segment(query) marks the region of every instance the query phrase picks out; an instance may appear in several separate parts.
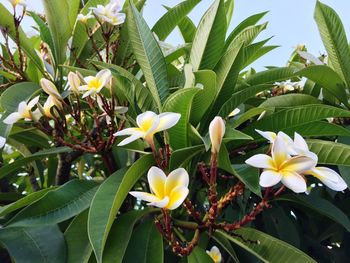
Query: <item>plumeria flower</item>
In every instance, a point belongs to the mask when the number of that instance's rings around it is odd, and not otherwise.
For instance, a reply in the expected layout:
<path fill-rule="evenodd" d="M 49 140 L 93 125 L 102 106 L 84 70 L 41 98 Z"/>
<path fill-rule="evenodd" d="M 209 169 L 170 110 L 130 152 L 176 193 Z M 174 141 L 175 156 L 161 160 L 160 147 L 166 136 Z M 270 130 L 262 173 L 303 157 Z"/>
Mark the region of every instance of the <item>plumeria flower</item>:
<path fill-rule="evenodd" d="M 55 105 L 53 101 L 53 97 L 51 96 L 49 96 L 44 104 L 44 106 L 42 108 L 43 114 L 47 117 L 51 119 L 53 118 L 52 114 L 51 113 L 51 108 Z"/>
<path fill-rule="evenodd" d="M 39 119 L 41 114 L 39 110 L 37 108 L 37 110 L 33 112 L 31 111 L 33 107 L 37 104 L 39 100 L 39 95 L 27 103 L 26 101 L 21 101 L 18 107 L 18 111 L 16 112 L 11 113 L 8 117 L 4 119 L 4 123 L 7 124 L 13 124 L 17 122 L 22 119 L 26 121 L 38 120 Z"/>
<path fill-rule="evenodd" d="M 295 88 L 295 82 L 291 82 L 290 80 L 285 80 L 287 81 L 279 82 L 275 82 L 274 85 L 275 85 L 279 88 L 284 90 L 282 91 L 293 91 Z"/>
<path fill-rule="evenodd" d="M 212 146 L 211 149 L 212 153 L 213 153 L 217 154 L 220 150 L 221 145 L 223 137 L 225 133 L 225 123 L 221 117 L 217 116 L 211 121 L 211 122 L 209 126 L 209 135 L 211 142 Z"/>
<path fill-rule="evenodd" d="M 219 249 L 215 246 L 213 246 L 210 251 L 208 250 L 206 250 L 206 252 L 211 258 L 214 262 L 215 263 L 220 263 L 222 260 L 222 256 Z"/>
<path fill-rule="evenodd" d="M 272 144 L 274 143 L 278 135 L 284 142 L 288 152 L 291 155 L 297 155 L 297 153 L 294 148 L 294 143 L 293 141 L 288 135 L 281 131 L 277 134 L 273 132 L 267 131 L 263 131 L 256 129 L 254 130 L 266 139 Z"/>
<path fill-rule="evenodd" d="M 76 94 L 79 94 L 79 88 L 81 85 L 81 81 L 79 77 L 76 73 L 72 72 L 69 72 L 68 77 L 68 83 L 71 91 Z"/>
<path fill-rule="evenodd" d="M 124 23 L 126 16 L 125 14 L 120 12 L 122 9 L 120 5 L 114 0 L 115 1 L 112 0 L 110 3 L 105 6 L 101 5 L 97 5 L 97 7 L 90 8 L 95 15 L 103 22 L 106 22 L 111 24 L 115 26 Z"/>
<path fill-rule="evenodd" d="M 189 176 L 186 170 L 182 168 L 179 168 L 173 171 L 167 176 L 165 174 L 162 170 L 157 167 L 153 166 L 148 172 L 148 182 L 152 193 L 133 191 L 129 193 L 137 198 L 148 202 L 148 205 L 155 206 L 161 208 L 165 208 L 171 210 L 178 208 L 183 202 L 187 196 L 189 192 L 188 186 L 189 182 Z"/>
<path fill-rule="evenodd" d="M 63 109 L 62 102 L 63 104 L 63 99 L 55 85 L 49 80 L 44 78 L 43 77 L 40 81 L 41 86 L 42 88 L 48 95 L 52 97 L 51 99 L 54 105 L 59 109 Z"/>
<path fill-rule="evenodd" d="M 12 5 L 14 8 L 18 5 L 25 7 L 27 6 L 26 0 L 8 0 Z"/>
<path fill-rule="evenodd" d="M 83 94 L 83 98 L 87 97 L 88 96 L 95 95 L 101 91 L 110 81 L 112 77 L 111 71 L 107 69 L 105 69 L 98 72 L 96 76 L 89 76 L 84 78 L 85 83 L 87 84 L 79 87 L 79 91 L 87 91 Z"/>
<path fill-rule="evenodd" d="M 233 117 L 239 114 L 240 113 L 240 109 L 239 108 L 235 108 L 228 116 L 229 117 Z"/>
<path fill-rule="evenodd" d="M 271 154 L 272 152 L 272 157 L 264 154 L 257 154 L 246 160 L 246 163 L 251 166 L 264 169 L 260 176 L 260 182 L 259 182 L 262 187 L 269 187 L 273 186 L 277 184 L 281 181 L 285 186 L 289 188 L 293 191 L 297 193 L 305 192 L 307 188 L 306 182 L 302 175 L 307 171 L 315 167 L 316 163 L 314 160 L 306 156 L 297 156 L 291 157 L 288 153 L 287 148 L 283 139 L 281 135 L 277 135 L 277 136 L 272 146 Z"/>
<path fill-rule="evenodd" d="M 118 146 L 122 146 L 132 142 L 140 138 L 145 139 L 152 147 L 153 143 L 153 137 L 155 133 L 163 131 L 172 127 L 180 120 L 181 114 L 177 113 L 168 112 L 162 113 L 158 115 L 155 112 L 147 111 L 137 116 L 136 122 L 139 127 L 127 128 L 114 134 L 116 136 L 131 135 L 125 139 L 118 144 Z"/>
<path fill-rule="evenodd" d="M 0 149 L 4 147 L 6 143 L 6 138 L 5 138 L 1 136 L 0 137 Z"/>
<path fill-rule="evenodd" d="M 77 20 L 83 23 L 84 24 L 86 24 L 89 19 L 94 18 L 94 15 L 93 17 L 91 10 L 87 15 L 79 14 L 78 13 Z"/>
<path fill-rule="evenodd" d="M 317 166 L 313 167 L 309 170 L 304 172 L 304 174 L 308 174 L 313 176 L 317 178 L 325 185 L 335 191 L 342 191 L 346 189 L 347 188 L 347 184 L 339 174 L 333 170 L 326 167 L 315 167 Z M 313 159 L 316 163 L 318 162 L 318 158 L 316 154 L 310 151 L 306 142 L 302 136 L 297 133 L 295 133 L 294 138 L 294 145 L 295 149 L 298 153 L 299 154 L 307 156 Z"/>

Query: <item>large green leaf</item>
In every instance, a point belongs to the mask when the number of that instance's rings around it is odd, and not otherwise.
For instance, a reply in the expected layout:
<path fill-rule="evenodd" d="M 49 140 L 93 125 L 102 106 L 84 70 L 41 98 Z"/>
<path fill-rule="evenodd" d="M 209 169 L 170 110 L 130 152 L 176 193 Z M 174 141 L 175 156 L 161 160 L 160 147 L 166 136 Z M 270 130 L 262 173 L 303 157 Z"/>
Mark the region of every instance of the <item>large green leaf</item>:
<path fill-rule="evenodd" d="M 163 263 L 164 261 L 163 239 L 162 236 L 156 228 L 153 220 L 148 220 L 138 226 L 133 233 L 126 251 L 123 261 L 125 263 L 132 263 L 136 262 L 141 263 Z"/>
<path fill-rule="evenodd" d="M 109 237 L 106 244 L 105 249 L 103 256 L 103 263 L 122 263 L 123 259 L 125 253 L 135 225 L 141 218 L 148 214 L 159 210 L 155 209 L 146 209 L 144 210 L 132 211 L 122 215 L 118 217 L 111 228 Z"/>
<path fill-rule="evenodd" d="M 59 1 L 45 0 L 43 2 L 45 11 L 45 15 L 47 20 L 52 37 L 55 48 L 54 53 L 56 65 L 64 64 L 66 57 L 67 44 L 71 34 L 73 28 L 70 23 L 69 12 L 69 6 L 66 0 Z"/>
<path fill-rule="evenodd" d="M 296 69 L 294 68 L 286 67 L 282 67 L 280 68 L 274 68 L 263 71 L 257 73 L 252 75 L 245 79 L 245 82 L 253 86 L 256 85 L 262 84 L 273 83 L 275 82 L 289 79 L 295 76 Z"/>
<path fill-rule="evenodd" d="M 307 142 L 311 151 L 318 155 L 318 163 L 323 164 L 335 165 L 339 165 L 350 166 L 350 146 L 345 144 L 338 143 L 329 141 L 315 140 L 308 140 Z"/>
<path fill-rule="evenodd" d="M 92 181 L 73 180 L 54 190 L 49 192 L 37 201 L 31 204 L 22 210 L 9 221 L 7 225 L 13 227 L 19 226 L 24 227 L 30 226 L 51 225 L 64 221 L 83 211 L 90 206 L 91 201 L 99 185 Z"/>
<path fill-rule="evenodd" d="M 105 244 L 114 220 L 122 204 L 128 193 L 141 176 L 145 174 L 154 163 L 154 159 L 152 155 L 145 155 L 134 163 L 129 169 L 122 169 L 116 172 L 112 175 L 101 185 L 93 199 L 90 209 L 88 224 L 88 230 L 89 238 L 98 262 L 102 262 L 102 257 Z"/>
<path fill-rule="evenodd" d="M 260 108 L 276 108 L 293 107 L 302 105 L 313 104 L 322 104 L 322 102 L 316 98 L 312 96 L 305 94 L 288 94 L 281 96 L 277 96 L 269 98 L 259 105 Z"/>
<path fill-rule="evenodd" d="M 23 50 L 39 70 L 44 74 L 45 72 L 43 68 L 41 59 L 39 57 L 33 48 L 33 46 L 30 40 L 29 40 L 24 32 L 20 26 L 19 31 L 19 37 L 22 50 Z M 15 27 L 13 17 L 13 16 L 0 2 L 0 14 L 1 12 L 0 21 L 0 27 L 4 28 L 8 28 L 8 32 L 10 37 L 14 40 L 16 39 Z"/>
<path fill-rule="evenodd" d="M 158 20 L 154 26 L 153 25 L 152 31 L 157 34 L 157 35 L 161 41 L 164 41 L 173 30 L 181 21 L 200 1 L 201 0 L 187 0 L 180 3 L 174 7 L 170 9 Z"/>
<path fill-rule="evenodd" d="M 167 70 L 165 60 L 162 52 L 154 36 L 146 23 L 134 5 L 132 3 L 128 9 L 127 21 L 128 33 L 130 38 L 132 47 L 134 51 L 134 54 L 142 70 L 149 88 L 159 110 L 161 110 L 161 102 L 165 101 L 169 94 L 169 88 Z"/>
<path fill-rule="evenodd" d="M 196 155 L 197 155 L 205 150 L 205 146 L 203 145 L 198 145 L 189 147 L 185 148 L 182 148 L 174 151 L 171 156 L 170 161 L 169 169 L 171 171 L 182 166 L 183 166 L 184 163 L 189 160 Z"/>
<path fill-rule="evenodd" d="M 180 31 L 185 43 L 191 43 L 193 40 L 196 33 L 196 27 L 192 21 L 189 17 L 184 17 L 178 25 Z"/>
<path fill-rule="evenodd" d="M 174 150 L 182 148 L 189 146 L 189 142 L 188 135 L 190 114 L 192 105 L 192 101 L 195 96 L 200 90 L 199 88 L 184 88 L 186 89 L 181 89 L 174 93 L 168 98 L 164 104 L 164 109 L 163 107 L 164 112 L 176 112 L 181 114 L 181 117 L 178 123 L 172 128 L 168 130 L 169 138 L 171 146 Z"/>
<path fill-rule="evenodd" d="M 304 76 L 320 85 L 331 94 L 342 102 L 348 107 L 350 107 L 348 103 L 346 91 L 345 91 L 343 82 L 339 75 L 329 67 L 325 65 L 314 65 L 316 66 L 311 66 L 301 70 L 301 71 L 296 72 L 297 75 Z"/>
<path fill-rule="evenodd" d="M 228 240 L 217 232 L 214 232 L 213 236 L 212 236 L 215 241 L 219 243 L 221 247 L 225 249 L 230 256 L 233 261 L 238 263 L 241 261 L 239 261 L 237 256 L 229 240 Z"/>
<path fill-rule="evenodd" d="M 322 215 L 327 217 L 341 225 L 348 231 L 350 231 L 350 220 L 340 209 L 330 202 L 322 198 L 309 195 L 284 195 L 280 197 L 275 201 L 285 201 L 294 203 L 301 207 L 305 207 L 308 212 L 311 210 L 316 212 Z"/>
<path fill-rule="evenodd" d="M 243 130 L 250 135 L 256 135 L 254 129 L 273 131 L 277 132 L 281 130 L 287 129 L 291 129 L 296 126 L 301 126 L 299 125 L 310 123 L 332 117 L 350 117 L 350 113 L 349 111 L 334 107 L 320 104 L 313 105 L 308 105 L 290 108 L 285 110 L 279 111 L 273 114 L 263 118 Z"/>
<path fill-rule="evenodd" d="M 297 132 L 303 136 L 309 137 L 310 136 L 350 136 L 350 131 L 343 127 L 342 126 L 327 122 L 328 121 L 314 121 L 316 122 L 312 122 L 300 125 L 289 127 L 288 127 L 281 129 L 281 130 L 289 135 L 294 135 L 294 132 Z"/>
<path fill-rule="evenodd" d="M 191 254 L 186 258 L 188 259 L 187 262 L 190 263 L 213 263 L 213 261 L 203 248 L 202 248 L 198 246 L 196 247 L 195 247 Z"/>
<path fill-rule="evenodd" d="M 334 69 L 342 78 L 347 84 L 350 89 L 350 51 L 349 46 L 344 27 L 341 20 L 337 14 L 333 9 L 328 6 L 317 1 L 315 10 L 314 17 L 317 23 L 320 34 L 327 51 L 329 58 L 331 64 Z"/>
<path fill-rule="evenodd" d="M 234 9 L 234 0 L 226 0 L 225 2 L 225 6 L 227 26 L 229 26 L 231 21 Z"/>
<path fill-rule="evenodd" d="M 195 35 L 193 41 L 190 57 L 190 63 L 195 71 L 199 69 L 213 69 L 216 64 L 220 58 L 224 47 L 225 38 L 226 30 L 226 20 L 225 9 L 223 0 L 216 0 L 204 15 L 201 20 L 199 24 Z"/>
<path fill-rule="evenodd" d="M 0 231 L 0 243 L 6 248 L 13 259 L 17 263 L 26 263 L 30 262 L 45 263 L 66 263 L 66 248 L 63 235 L 57 226 L 46 226 L 44 227 L 20 228 L 2 228 Z"/>
<path fill-rule="evenodd" d="M 4 166 L 0 168 L 0 178 L 2 178 L 6 176 L 19 169 L 25 165 L 33 161 L 41 159 L 46 158 L 52 155 L 57 155 L 58 153 L 69 152 L 72 150 L 68 147 L 59 147 L 57 148 L 56 148 L 45 150 L 40 151 L 26 157 L 18 159 L 15 161 Z"/>
<path fill-rule="evenodd" d="M 64 234 L 67 246 L 67 263 L 78 263 L 76 262 L 84 263 L 88 262 L 89 259 L 92 252 L 92 248 L 90 244 L 87 232 L 87 228 L 88 210 L 86 210 L 74 218 L 66 230 Z"/>
<path fill-rule="evenodd" d="M 300 262 L 307 263 L 316 263 L 316 261 L 298 249 L 292 246 L 287 243 L 266 234 L 257 230 L 249 228 L 240 228 L 234 232 L 239 235 L 238 237 L 232 236 L 222 231 L 217 231 L 217 235 L 218 234 L 222 236 L 231 241 L 237 245 L 248 251 L 254 255 L 263 262 L 270 263 L 281 263 L 279 262 L 288 263 Z"/>

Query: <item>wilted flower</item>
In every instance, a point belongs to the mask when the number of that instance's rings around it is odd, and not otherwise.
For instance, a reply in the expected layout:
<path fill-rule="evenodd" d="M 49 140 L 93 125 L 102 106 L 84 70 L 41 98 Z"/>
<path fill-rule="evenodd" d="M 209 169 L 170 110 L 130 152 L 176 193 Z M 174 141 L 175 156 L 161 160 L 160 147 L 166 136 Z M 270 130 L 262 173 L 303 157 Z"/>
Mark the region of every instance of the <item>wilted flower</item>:
<path fill-rule="evenodd" d="M 62 105 L 63 99 L 58 91 L 58 90 L 54 84 L 51 81 L 44 78 L 43 77 L 40 81 L 41 86 L 42 88 L 48 95 L 52 97 L 51 99 L 53 103 L 58 109 L 62 109 L 63 107 Z"/>
<path fill-rule="evenodd" d="M 0 149 L 4 147 L 6 143 L 6 138 L 5 138 L 1 136 L 0 137 Z"/>
<path fill-rule="evenodd" d="M 172 127 L 179 121 L 181 115 L 177 113 L 168 112 L 162 113 L 158 115 L 155 112 L 147 111 L 137 116 L 136 120 L 138 127 L 130 128 L 125 129 L 114 134 L 114 136 L 131 135 L 119 143 L 118 146 L 122 146 L 134 141 L 140 138 L 144 138 L 151 146 L 153 143 L 153 137 L 155 133 L 163 131 Z"/>
<path fill-rule="evenodd" d="M 86 83 L 86 85 L 80 86 L 79 89 L 81 91 L 87 91 L 83 94 L 83 98 L 88 97 L 86 96 L 94 95 L 100 92 L 104 86 L 105 87 L 108 84 L 112 77 L 111 71 L 107 69 L 105 69 L 98 72 L 96 76 L 90 76 L 83 78 Z"/>
<path fill-rule="evenodd" d="M 122 9 L 120 5 L 114 0 L 112 0 L 110 3 L 105 6 L 101 5 L 97 5 L 97 7 L 90 8 L 95 15 L 103 22 L 106 22 L 111 24 L 115 26 L 124 23 L 126 15 L 125 14 L 120 12 Z"/>
<path fill-rule="evenodd" d="M 23 119 L 26 121 L 30 121 L 39 119 L 40 115 L 41 115 L 39 110 L 37 108 L 37 110 L 33 112 L 31 111 L 33 107 L 37 104 L 39 100 L 39 96 L 38 96 L 33 99 L 27 104 L 26 101 L 19 102 L 18 111 L 16 112 L 11 113 L 8 117 L 4 119 L 4 123 L 7 124 L 11 124 L 15 123 L 20 120 Z"/>
<path fill-rule="evenodd" d="M 222 257 L 219 249 L 215 246 L 213 246 L 210 251 L 208 250 L 206 250 L 206 252 L 211 258 L 214 262 L 215 263 L 220 263 L 222 261 Z"/>
<path fill-rule="evenodd" d="M 20 6 L 26 7 L 27 5 L 26 0 L 8 0 L 12 5 L 14 7 L 18 6 L 16 5 L 22 5 Z"/>
<path fill-rule="evenodd" d="M 135 191 L 130 192 L 130 194 L 139 199 L 146 201 L 150 205 L 171 210 L 178 208 L 183 202 L 187 196 L 189 192 L 188 186 L 189 182 L 189 176 L 186 170 L 182 168 L 179 168 L 173 171 L 167 176 L 165 174 L 162 170 L 157 167 L 153 166 L 148 172 L 148 182 L 152 193 L 150 193 Z"/>
<path fill-rule="evenodd" d="M 75 94 L 79 94 L 79 89 L 81 82 L 79 77 L 76 73 L 72 72 L 69 72 L 68 77 L 68 81 L 71 92 L 72 90 Z"/>
<path fill-rule="evenodd" d="M 223 119 L 221 117 L 217 116 L 211 121 L 211 122 L 209 126 L 209 134 L 212 146 L 211 149 L 212 153 L 217 153 L 220 151 L 220 147 L 222 142 L 223 137 L 225 133 L 225 123 Z"/>
<path fill-rule="evenodd" d="M 77 20 L 79 21 L 85 24 L 86 24 L 88 20 L 94 17 L 92 14 L 91 10 L 87 15 L 79 14 L 78 13 Z"/>
<path fill-rule="evenodd" d="M 305 180 L 302 175 L 307 171 L 315 167 L 316 163 L 314 160 L 306 156 L 297 156 L 291 157 L 288 152 L 285 144 L 283 139 L 279 134 L 273 143 L 271 152 L 273 157 L 263 154 L 257 154 L 246 160 L 246 163 L 254 167 L 260 168 L 264 169 L 260 176 L 260 185 L 263 187 L 269 187 L 273 186 L 277 184 L 281 181 L 285 186 L 289 188 L 293 191 L 297 193 L 305 192 L 307 188 Z"/>

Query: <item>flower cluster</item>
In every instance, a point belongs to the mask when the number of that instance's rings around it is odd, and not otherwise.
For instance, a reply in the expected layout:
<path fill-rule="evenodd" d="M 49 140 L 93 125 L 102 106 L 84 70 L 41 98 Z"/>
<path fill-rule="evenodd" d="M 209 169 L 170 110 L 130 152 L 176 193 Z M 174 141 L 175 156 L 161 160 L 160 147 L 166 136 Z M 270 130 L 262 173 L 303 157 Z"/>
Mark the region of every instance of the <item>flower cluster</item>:
<path fill-rule="evenodd" d="M 268 140 L 272 144 L 271 151 L 271 155 L 261 154 L 257 154 L 246 160 L 246 163 L 251 166 L 263 169 L 263 170 L 260 176 L 260 185 L 263 187 L 271 187 L 281 182 L 288 188 L 297 193 L 306 192 L 307 186 L 305 176 L 310 174 L 320 180 L 323 184 L 336 191 L 344 191 L 347 187 L 345 182 L 339 174 L 330 168 L 317 166 L 318 158 L 316 154 L 310 151 L 306 142 L 302 136 L 297 133 L 294 136 L 294 140 L 284 133 L 280 132 L 276 134 L 272 132 L 265 132 L 257 130 L 258 133 Z"/>

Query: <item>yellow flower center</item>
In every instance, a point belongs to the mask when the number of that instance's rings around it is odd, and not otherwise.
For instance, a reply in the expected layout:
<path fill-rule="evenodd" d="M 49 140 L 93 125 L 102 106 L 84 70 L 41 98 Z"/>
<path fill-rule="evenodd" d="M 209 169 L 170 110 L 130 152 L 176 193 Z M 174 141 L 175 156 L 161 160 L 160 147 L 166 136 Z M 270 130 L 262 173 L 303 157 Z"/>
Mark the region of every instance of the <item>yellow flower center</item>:
<path fill-rule="evenodd" d="M 30 110 L 27 108 L 23 113 L 23 115 L 22 115 L 24 119 L 32 119 L 32 116 Z"/>
<path fill-rule="evenodd" d="M 101 82 L 99 79 L 95 78 L 89 82 L 88 85 L 88 89 L 92 89 L 99 90 L 97 89 L 101 88 L 102 83 Z"/>

